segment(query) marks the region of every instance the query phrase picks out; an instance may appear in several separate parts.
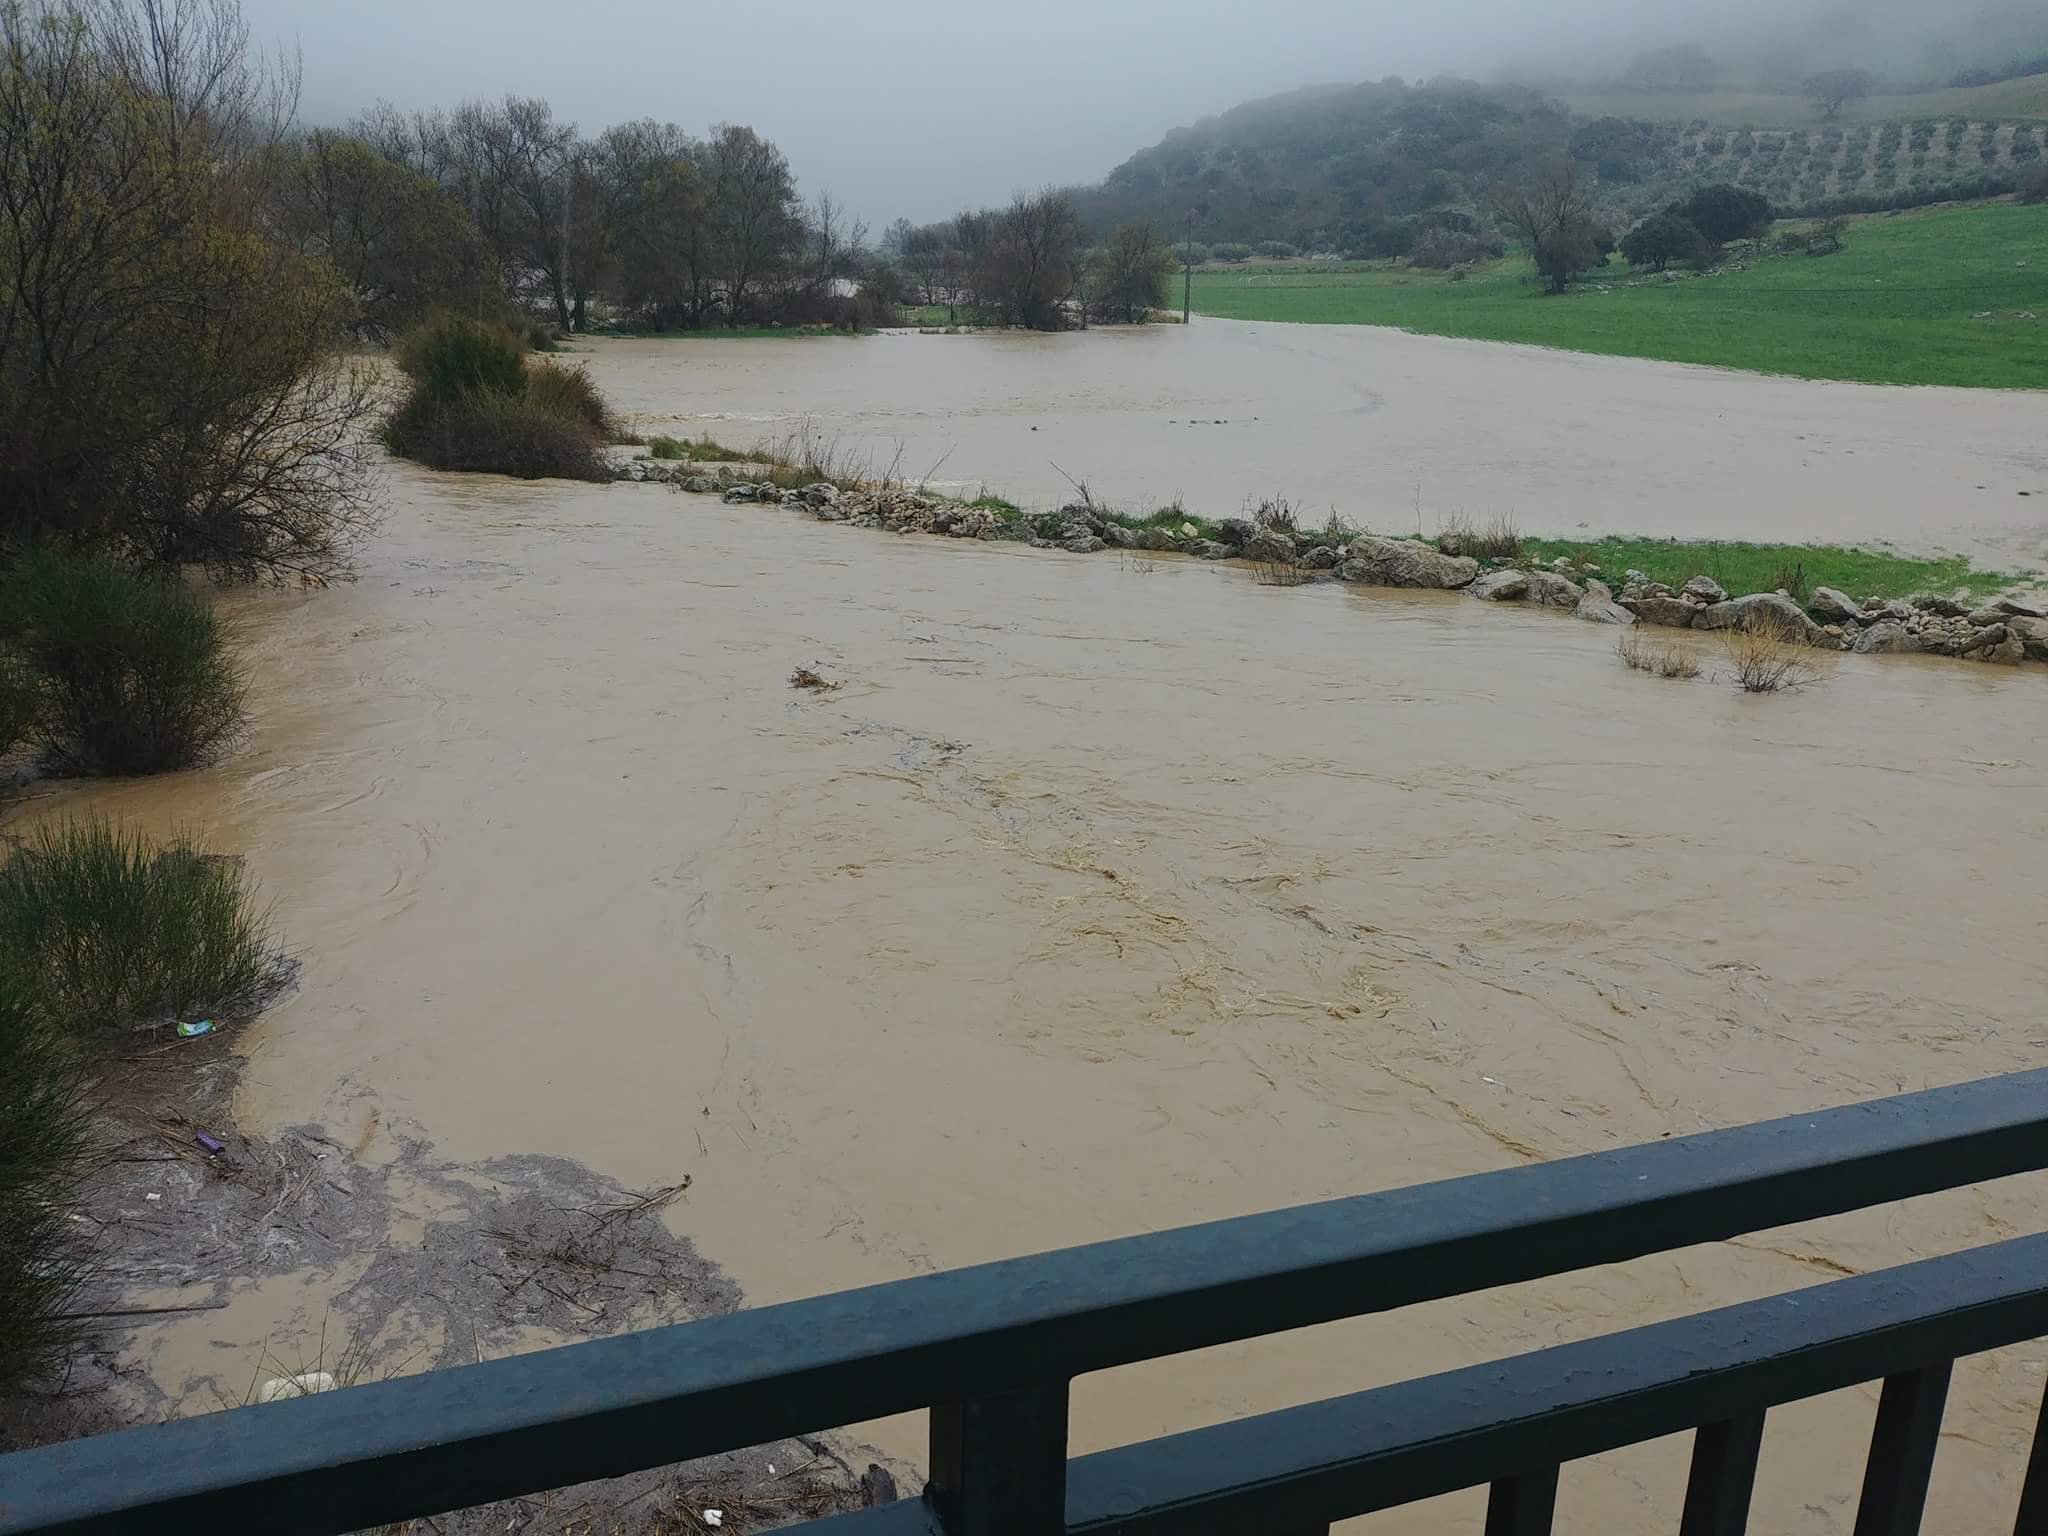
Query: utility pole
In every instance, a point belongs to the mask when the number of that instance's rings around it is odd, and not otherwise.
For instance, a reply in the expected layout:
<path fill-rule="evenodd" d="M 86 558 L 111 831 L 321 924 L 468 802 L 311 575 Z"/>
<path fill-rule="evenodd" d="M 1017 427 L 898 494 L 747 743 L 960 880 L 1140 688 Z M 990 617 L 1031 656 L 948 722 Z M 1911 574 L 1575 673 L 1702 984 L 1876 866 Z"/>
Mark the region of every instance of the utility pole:
<path fill-rule="evenodd" d="M 1195 217 L 1194 211 L 1191 207 L 1186 216 L 1186 231 L 1183 248 L 1184 264 L 1184 288 L 1183 321 L 1184 327 L 1191 322 L 1192 239 Z"/>

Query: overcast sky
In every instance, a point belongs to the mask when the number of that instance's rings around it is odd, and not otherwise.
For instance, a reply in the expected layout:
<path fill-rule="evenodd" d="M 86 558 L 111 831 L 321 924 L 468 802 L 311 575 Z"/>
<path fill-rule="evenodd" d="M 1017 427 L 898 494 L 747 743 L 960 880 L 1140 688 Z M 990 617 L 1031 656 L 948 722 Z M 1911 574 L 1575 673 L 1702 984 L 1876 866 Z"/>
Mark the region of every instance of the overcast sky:
<path fill-rule="evenodd" d="M 305 120 L 333 124 L 382 96 L 407 109 L 511 92 L 544 96 L 589 134 L 628 117 L 655 116 L 700 134 L 720 120 L 748 123 L 785 149 L 807 193 L 827 186 L 877 226 L 898 215 L 924 221 L 1048 182 L 1091 182 L 1169 129 L 1258 96 L 1307 83 L 1474 73 L 1592 48 L 1617 58 L 1647 43 L 1684 40 L 1703 23 L 1727 29 L 1794 11 L 1899 12 L 1924 28 L 1944 10 L 1914 0 L 1721 0 L 1713 8 L 1644 6 L 1640 0 L 1575 0 L 1565 7 L 1524 0 L 1037 0 L 854 0 L 828 5 L 809 0 L 242 0 L 257 39 L 303 51 Z"/>

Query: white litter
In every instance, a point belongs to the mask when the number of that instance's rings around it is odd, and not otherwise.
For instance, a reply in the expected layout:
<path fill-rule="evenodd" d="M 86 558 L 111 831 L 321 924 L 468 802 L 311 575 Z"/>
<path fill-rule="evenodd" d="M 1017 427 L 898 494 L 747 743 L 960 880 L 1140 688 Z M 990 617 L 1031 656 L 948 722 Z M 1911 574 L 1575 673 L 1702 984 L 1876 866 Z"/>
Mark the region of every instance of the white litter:
<path fill-rule="evenodd" d="M 706 1509 L 703 1513 L 703 1517 L 706 1523 L 713 1527 L 718 1527 L 722 1524 L 723 1514 L 722 1510 L 716 1509 Z"/>
<path fill-rule="evenodd" d="M 269 1403 L 333 1390 L 337 1382 L 331 1373 L 323 1371 L 309 1371 L 285 1377 L 268 1379 L 262 1384 L 256 1397 L 259 1403 Z"/>
<path fill-rule="evenodd" d="M 157 1202 L 161 1200 L 161 1194 L 152 1192 L 145 1195 L 146 1201 L 153 1202 Z"/>

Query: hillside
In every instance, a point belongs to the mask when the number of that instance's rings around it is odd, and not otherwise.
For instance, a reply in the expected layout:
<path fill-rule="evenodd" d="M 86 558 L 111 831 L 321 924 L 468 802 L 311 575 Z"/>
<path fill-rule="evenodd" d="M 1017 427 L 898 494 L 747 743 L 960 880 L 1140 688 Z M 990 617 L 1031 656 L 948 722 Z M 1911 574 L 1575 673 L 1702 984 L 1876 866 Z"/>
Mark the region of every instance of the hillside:
<path fill-rule="evenodd" d="M 1649 121 L 1702 121 L 1725 127 L 1783 128 L 1816 126 L 1813 104 L 1801 95 L 1729 91 L 1708 93 L 1652 92 L 1604 93 L 1566 92 L 1562 99 L 1573 112 L 1591 117 L 1610 115 Z M 1961 116 L 1974 120 L 2048 118 L 2048 74 L 2036 74 L 1981 86 L 1940 90 L 1908 95 L 1878 94 L 1847 105 L 1840 116 L 1843 124 L 1881 124 L 1889 121 Z"/>
<path fill-rule="evenodd" d="M 2036 75 L 1990 85 L 1873 99 L 1842 121 L 1819 123 L 1806 100 L 1783 96 L 1658 94 L 1574 97 L 1578 111 L 1534 89 L 1446 79 L 1414 87 L 1397 80 L 1301 90 L 1249 103 L 1171 134 L 1114 169 L 1101 185 L 1077 193 L 1084 217 L 1098 230 L 1142 216 L 1178 233 L 1189 209 L 1197 210 L 1196 238 L 1204 243 L 1284 241 L 1301 249 L 1366 258 L 1403 254 L 1427 226 L 1486 224 L 1486 189 L 1534 161 L 1568 149 L 1596 179 L 1607 220 L 1620 227 L 1712 180 L 1755 186 L 1784 212 L 1864 211 L 2010 192 L 2048 152 L 2048 76 Z"/>
<path fill-rule="evenodd" d="M 1374 251 L 1376 234 L 1389 222 L 1445 207 L 1475 206 L 1485 184 L 1569 143 L 1570 116 L 1562 104 L 1531 89 L 1448 80 L 1417 87 L 1393 80 L 1356 85 L 1315 87 L 1255 101 L 1175 132 L 1115 168 L 1100 186 L 1077 193 L 1084 217 L 1097 229 L 1142 216 L 1177 230 L 1190 207 L 1197 211 L 1201 239 L 1209 242 L 1284 239 L 1300 244 Z"/>

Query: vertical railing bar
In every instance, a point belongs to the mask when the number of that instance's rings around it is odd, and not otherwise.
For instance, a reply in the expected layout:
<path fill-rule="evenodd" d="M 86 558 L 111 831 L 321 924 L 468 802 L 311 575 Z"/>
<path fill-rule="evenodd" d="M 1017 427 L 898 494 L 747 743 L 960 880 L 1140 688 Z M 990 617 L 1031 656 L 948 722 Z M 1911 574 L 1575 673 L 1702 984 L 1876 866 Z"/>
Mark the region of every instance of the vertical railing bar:
<path fill-rule="evenodd" d="M 1729 1420 L 1701 1425 L 1696 1433 L 1689 1477 L 1679 1536 L 1743 1536 L 1747 1525 L 1765 1417 L 1761 1411 Z"/>
<path fill-rule="evenodd" d="M 1916 1536 L 1920 1529 L 1953 1361 L 1945 1361 L 1890 1377 L 1884 1382 L 1854 1529 L 1854 1536 Z"/>
<path fill-rule="evenodd" d="M 1494 1481 L 1491 1485 L 1484 1536 L 1551 1536 L 1560 1469 L 1557 1464 L 1545 1468 Z"/>
<path fill-rule="evenodd" d="M 2048 1389 L 2044 1389 L 2043 1402 L 2038 1419 L 2023 1484 L 2014 1536 L 2048 1536 Z"/>
<path fill-rule="evenodd" d="M 1069 1383 L 1062 1381 L 1024 1389 L 983 1394 L 934 1405 L 930 1411 L 930 1478 L 924 1494 L 947 1536 L 1060 1536 L 1065 1524 Z"/>

